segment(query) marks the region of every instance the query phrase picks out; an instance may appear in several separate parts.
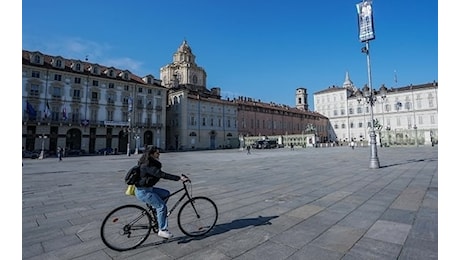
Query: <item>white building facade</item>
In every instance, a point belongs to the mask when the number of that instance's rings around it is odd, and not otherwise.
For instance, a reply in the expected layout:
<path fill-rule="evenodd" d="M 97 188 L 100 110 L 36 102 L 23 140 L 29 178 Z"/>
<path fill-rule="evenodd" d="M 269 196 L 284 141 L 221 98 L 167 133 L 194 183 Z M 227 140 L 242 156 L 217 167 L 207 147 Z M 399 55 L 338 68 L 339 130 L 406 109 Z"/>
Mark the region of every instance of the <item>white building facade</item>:
<path fill-rule="evenodd" d="M 431 83 L 394 88 L 387 88 L 383 85 L 374 90 L 374 102 L 373 111 L 375 128 L 377 136 L 377 144 L 382 146 L 399 145 L 431 145 L 437 143 L 438 133 L 438 83 L 435 81 Z M 330 124 L 328 131 L 329 140 L 343 145 L 353 141 L 360 145 L 369 145 L 369 131 L 371 126 L 370 105 L 363 95 L 362 91 L 354 86 L 347 73 L 342 87 L 333 86 L 314 94 L 314 101 L 315 111 L 329 118 Z"/>
<path fill-rule="evenodd" d="M 53 154 L 59 146 L 66 149 L 67 153 L 84 154 L 93 154 L 104 148 L 112 148 L 114 152 L 131 154 L 146 145 L 154 145 L 164 149 L 166 133 L 165 129 L 166 113 L 167 89 L 161 85 L 161 81 L 156 79 L 151 75 L 140 77 L 128 71 L 83 61 L 48 55 L 37 52 L 23 50 L 22 75 L 22 100 L 23 104 L 22 125 L 22 142 L 24 150 L 35 150 L 44 149 Z"/>

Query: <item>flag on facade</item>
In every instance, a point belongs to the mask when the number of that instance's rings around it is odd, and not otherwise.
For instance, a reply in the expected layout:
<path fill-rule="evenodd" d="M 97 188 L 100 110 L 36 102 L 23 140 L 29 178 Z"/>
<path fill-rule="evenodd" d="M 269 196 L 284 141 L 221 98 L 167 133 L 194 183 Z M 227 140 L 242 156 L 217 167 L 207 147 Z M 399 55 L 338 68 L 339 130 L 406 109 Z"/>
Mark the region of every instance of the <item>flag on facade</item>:
<path fill-rule="evenodd" d="M 66 108 L 64 105 L 62 112 L 62 114 L 63 120 L 67 120 L 67 117 Z"/>
<path fill-rule="evenodd" d="M 50 117 L 51 113 L 51 112 L 48 101 L 47 100 L 44 112 L 45 114 L 45 118 L 46 118 Z"/>
<path fill-rule="evenodd" d="M 26 111 L 29 116 L 29 118 L 34 119 L 36 118 L 37 114 L 36 110 L 35 110 L 31 104 L 27 101 L 26 104 Z"/>

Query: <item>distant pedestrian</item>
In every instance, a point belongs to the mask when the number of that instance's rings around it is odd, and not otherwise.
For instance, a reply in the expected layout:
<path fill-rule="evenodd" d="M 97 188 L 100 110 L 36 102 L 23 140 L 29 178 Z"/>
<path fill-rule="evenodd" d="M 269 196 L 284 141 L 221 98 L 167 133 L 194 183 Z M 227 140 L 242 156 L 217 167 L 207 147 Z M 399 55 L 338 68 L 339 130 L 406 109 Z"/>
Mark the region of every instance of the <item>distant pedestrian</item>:
<path fill-rule="evenodd" d="M 294 144 L 292 143 L 290 144 L 291 150 L 294 150 Z"/>
<path fill-rule="evenodd" d="M 57 150 L 57 154 L 60 162 L 61 160 L 62 162 L 63 151 L 62 147 L 58 146 Z"/>
<path fill-rule="evenodd" d="M 246 148 L 247 150 L 247 154 L 251 154 L 251 150 L 250 152 L 251 149 L 251 146 L 249 145 L 248 144 Z"/>
<path fill-rule="evenodd" d="M 353 150 L 355 146 L 355 145 L 354 141 L 352 141 L 350 145 Z"/>

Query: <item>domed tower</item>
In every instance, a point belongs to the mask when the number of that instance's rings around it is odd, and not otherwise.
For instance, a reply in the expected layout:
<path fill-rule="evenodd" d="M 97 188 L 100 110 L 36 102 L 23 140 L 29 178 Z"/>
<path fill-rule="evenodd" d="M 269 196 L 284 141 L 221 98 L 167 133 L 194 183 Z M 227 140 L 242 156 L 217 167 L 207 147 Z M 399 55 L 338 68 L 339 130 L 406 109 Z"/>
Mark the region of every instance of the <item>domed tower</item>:
<path fill-rule="evenodd" d="M 302 110 L 308 111 L 308 101 L 307 97 L 308 97 L 306 88 L 297 88 L 296 91 L 296 108 Z"/>
<path fill-rule="evenodd" d="M 185 39 L 173 55 L 173 62 L 165 66 L 160 69 L 160 77 L 164 86 L 168 88 L 176 87 L 179 85 L 183 85 L 187 86 L 192 89 L 201 90 L 199 89 L 206 90 L 206 73 L 204 69 L 198 66 L 195 62 L 195 56 L 192 52 L 191 48 Z"/>

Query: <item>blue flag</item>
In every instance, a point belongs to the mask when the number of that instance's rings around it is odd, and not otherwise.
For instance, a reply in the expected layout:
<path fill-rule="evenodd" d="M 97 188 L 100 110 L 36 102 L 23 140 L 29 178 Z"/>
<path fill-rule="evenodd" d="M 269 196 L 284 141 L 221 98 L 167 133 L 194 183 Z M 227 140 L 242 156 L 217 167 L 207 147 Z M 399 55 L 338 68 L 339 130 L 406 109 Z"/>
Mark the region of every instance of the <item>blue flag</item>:
<path fill-rule="evenodd" d="M 36 111 L 31 104 L 27 101 L 26 106 L 26 111 L 31 119 L 35 119 L 37 115 L 37 112 Z"/>

